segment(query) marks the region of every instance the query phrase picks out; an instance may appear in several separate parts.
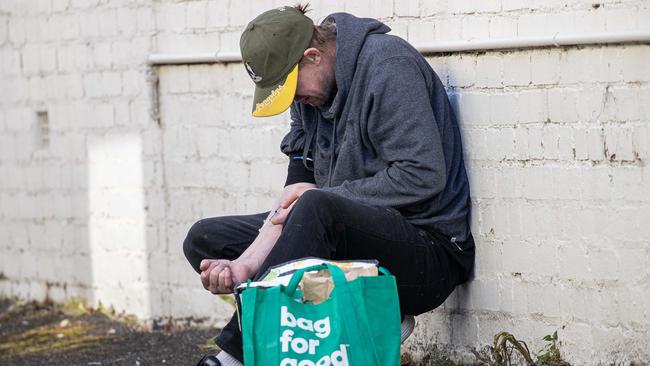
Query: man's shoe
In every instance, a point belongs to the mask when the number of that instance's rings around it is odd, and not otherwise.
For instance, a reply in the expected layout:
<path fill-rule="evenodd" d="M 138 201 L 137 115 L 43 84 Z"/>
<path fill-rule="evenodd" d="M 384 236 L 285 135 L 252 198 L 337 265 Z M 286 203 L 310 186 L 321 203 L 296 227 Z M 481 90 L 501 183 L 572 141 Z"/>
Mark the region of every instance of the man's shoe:
<path fill-rule="evenodd" d="M 400 343 L 404 343 L 404 342 L 412 333 L 415 327 L 415 321 L 414 316 L 410 315 L 405 315 L 402 321 L 401 326 L 401 336 Z"/>
<path fill-rule="evenodd" d="M 213 355 L 209 355 L 205 356 L 198 362 L 196 366 L 221 366 L 221 364 L 219 360 Z"/>

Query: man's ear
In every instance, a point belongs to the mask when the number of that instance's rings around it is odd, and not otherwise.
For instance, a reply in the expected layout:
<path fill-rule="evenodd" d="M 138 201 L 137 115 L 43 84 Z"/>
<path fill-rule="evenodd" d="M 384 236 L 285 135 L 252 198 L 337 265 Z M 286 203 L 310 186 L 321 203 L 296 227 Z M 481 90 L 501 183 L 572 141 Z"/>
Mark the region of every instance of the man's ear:
<path fill-rule="evenodd" d="M 312 47 L 307 49 L 306 49 L 303 54 L 304 59 L 305 59 L 317 65 L 320 64 L 322 58 L 322 54 L 321 53 L 317 48 Z"/>

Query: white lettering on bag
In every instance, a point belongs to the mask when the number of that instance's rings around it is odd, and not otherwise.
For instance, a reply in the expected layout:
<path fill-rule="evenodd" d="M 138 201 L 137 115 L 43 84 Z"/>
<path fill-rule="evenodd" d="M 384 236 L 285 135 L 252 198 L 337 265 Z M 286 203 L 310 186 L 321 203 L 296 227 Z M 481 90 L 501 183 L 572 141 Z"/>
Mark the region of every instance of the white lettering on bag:
<path fill-rule="evenodd" d="M 326 355 L 321 358 L 315 363 L 310 360 L 300 360 L 289 358 L 285 358 L 281 360 L 280 366 L 349 366 L 347 351 L 347 345 L 340 345 L 340 349 L 335 351 L 330 355 Z"/>
<path fill-rule="evenodd" d="M 316 336 L 322 339 L 327 338 L 330 334 L 330 321 L 329 317 L 326 317 L 325 319 L 319 320 L 314 323 L 314 327 L 316 334 Z"/>
<path fill-rule="evenodd" d="M 287 307 L 282 305 L 281 310 L 281 324 L 279 325 L 286 327 L 290 327 L 292 328 L 296 326 L 296 320 L 294 316 L 289 312 Z"/>
<path fill-rule="evenodd" d="M 295 328 L 296 326 L 300 328 L 308 331 L 315 332 L 317 337 L 323 339 L 329 336 L 331 330 L 329 317 L 326 317 L 315 322 L 309 319 L 301 318 L 297 318 L 290 312 L 286 306 L 281 306 L 281 318 L 280 325 L 283 327 Z"/>
<path fill-rule="evenodd" d="M 286 306 L 281 306 L 280 323 L 281 327 L 292 328 L 299 328 L 314 333 L 315 336 L 321 339 L 327 338 L 331 333 L 331 326 L 329 317 L 313 321 L 314 320 L 294 316 Z M 333 351 L 330 355 L 325 355 L 319 359 L 316 363 L 310 360 L 300 360 L 287 357 L 281 360 L 280 366 L 349 366 L 348 359 L 347 349 L 349 345 L 340 344 L 338 350 Z M 279 339 L 282 353 L 288 353 L 290 348 L 292 352 L 301 355 L 307 353 L 311 355 L 316 355 L 317 349 L 321 341 L 314 339 L 307 339 L 299 337 L 294 337 L 295 332 L 290 329 L 284 329 Z"/>

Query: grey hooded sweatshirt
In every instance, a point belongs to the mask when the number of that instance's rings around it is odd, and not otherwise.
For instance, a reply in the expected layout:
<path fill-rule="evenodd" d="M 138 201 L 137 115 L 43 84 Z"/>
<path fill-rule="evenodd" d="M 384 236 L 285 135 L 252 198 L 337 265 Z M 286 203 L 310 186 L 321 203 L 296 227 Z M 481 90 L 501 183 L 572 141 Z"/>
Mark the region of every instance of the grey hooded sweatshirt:
<path fill-rule="evenodd" d="M 470 210 L 469 187 L 463 160 L 460 132 L 443 85 L 430 66 L 417 50 L 401 38 L 386 34 L 391 28 L 374 19 L 360 18 L 344 13 L 336 13 L 329 16 L 334 19 L 337 31 L 335 76 L 338 90 L 329 107 L 319 108 L 294 102 L 291 108 L 291 130 L 281 143 L 281 150 L 291 157 L 287 185 L 299 181 L 311 181 L 311 171 L 307 175 L 301 156 L 313 158 L 313 181 L 323 190 L 366 204 L 397 209 L 410 223 L 429 231 L 434 231 L 462 243 L 470 236 L 469 221 Z"/>

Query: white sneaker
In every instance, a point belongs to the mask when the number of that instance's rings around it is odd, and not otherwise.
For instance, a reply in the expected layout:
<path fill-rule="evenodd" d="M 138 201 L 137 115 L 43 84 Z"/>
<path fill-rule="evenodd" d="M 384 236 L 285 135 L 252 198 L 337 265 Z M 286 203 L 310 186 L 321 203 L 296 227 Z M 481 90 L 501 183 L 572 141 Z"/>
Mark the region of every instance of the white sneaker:
<path fill-rule="evenodd" d="M 415 327 L 415 320 L 414 316 L 410 315 L 405 315 L 403 320 L 401 324 L 401 336 L 400 343 L 404 343 L 404 342 L 412 333 Z"/>

